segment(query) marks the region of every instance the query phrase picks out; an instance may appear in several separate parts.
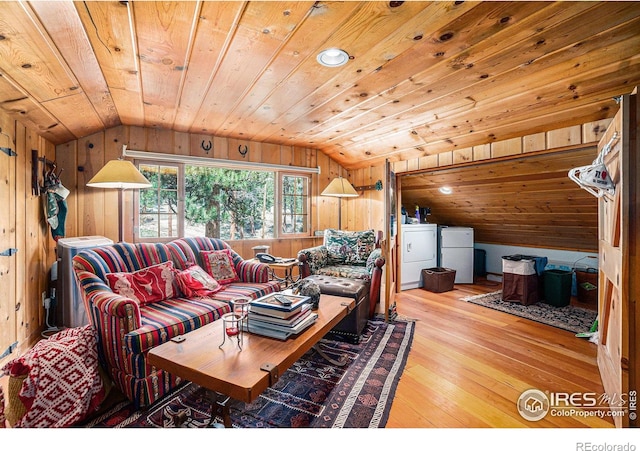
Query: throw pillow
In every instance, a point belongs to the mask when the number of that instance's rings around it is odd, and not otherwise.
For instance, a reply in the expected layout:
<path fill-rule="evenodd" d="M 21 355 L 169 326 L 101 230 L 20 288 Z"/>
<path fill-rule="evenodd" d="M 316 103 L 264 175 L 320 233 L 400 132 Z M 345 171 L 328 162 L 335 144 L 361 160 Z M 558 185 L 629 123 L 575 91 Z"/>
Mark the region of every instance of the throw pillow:
<path fill-rule="evenodd" d="M 24 355 L 7 363 L 0 371 L 14 378 L 24 377 L 18 396 L 26 411 L 15 424 L 16 428 L 35 428 L 68 427 L 72 426 L 97 410 L 105 397 L 105 388 L 98 369 L 97 332 L 90 325 L 66 329 L 46 339 L 40 341 Z"/>
<path fill-rule="evenodd" d="M 116 293 L 131 299 L 137 302 L 141 305 L 144 305 L 172 298 L 176 296 L 176 291 L 174 287 L 175 279 L 175 271 L 172 261 L 162 263 L 147 267 L 132 273 L 109 273 L 106 275 L 110 288 Z"/>
<path fill-rule="evenodd" d="M 204 265 L 205 270 L 215 279 L 221 284 L 227 284 L 239 281 L 239 277 L 236 271 L 232 258 L 231 253 L 227 248 L 223 250 L 211 251 L 199 251 Z"/>
<path fill-rule="evenodd" d="M 193 265 L 188 268 L 177 273 L 176 278 L 179 287 L 183 294 L 188 298 L 207 297 L 212 295 L 223 288 L 211 275 L 198 265 Z"/>
<path fill-rule="evenodd" d="M 364 231 L 357 231 L 353 232 L 328 229 L 325 232 L 325 246 L 328 252 L 328 256 L 330 264 L 365 265 L 369 255 L 375 248 L 375 233 L 373 229 Z"/>

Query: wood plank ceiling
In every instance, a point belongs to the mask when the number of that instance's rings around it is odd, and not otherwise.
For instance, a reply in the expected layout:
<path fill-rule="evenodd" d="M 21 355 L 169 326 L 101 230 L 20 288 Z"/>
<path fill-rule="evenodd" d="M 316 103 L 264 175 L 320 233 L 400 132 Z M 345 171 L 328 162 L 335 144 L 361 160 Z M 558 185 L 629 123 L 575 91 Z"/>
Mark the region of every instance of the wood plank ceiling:
<path fill-rule="evenodd" d="M 627 93 L 640 82 L 640 2 L 353 2 L 202 1 L 168 2 L 137 1 L 29 2 L 4 1 L 0 3 L 0 107 L 57 145 L 121 124 L 161 128 L 267 142 L 319 148 L 349 170 L 491 142 L 611 117 L 617 109 L 612 97 Z M 338 68 L 321 67 L 315 59 L 320 49 L 340 47 L 351 55 L 348 64 Z"/>
<path fill-rule="evenodd" d="M 591 164 L 597 151 L 594 145 L 580 149 L 568 149 L 564 151 L 531 155 L 525 158 L 488 161 L 452 168 L 409 175 L 402 177 L 402 203 L 412 217 L 414 205 L 432 208 L 428 219 L 431 223 L 473 227 L 476 242 L 590 252 L 598 252 L 598 214 L 597 199 L 568 178 L 567 173 L 572 168 Z M 438 190 L 442 187 L 451 187 L 452 194 L 444 194 Z"/>

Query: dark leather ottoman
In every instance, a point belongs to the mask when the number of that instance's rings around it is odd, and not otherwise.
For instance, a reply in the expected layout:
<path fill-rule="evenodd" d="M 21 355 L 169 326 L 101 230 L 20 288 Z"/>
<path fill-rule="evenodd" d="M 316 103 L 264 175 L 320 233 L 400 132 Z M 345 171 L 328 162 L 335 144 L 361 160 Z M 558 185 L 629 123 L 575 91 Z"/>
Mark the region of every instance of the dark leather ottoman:
<path fill-rule="evenodd" d="M 310 275 L 305 279 L 315 281 L 318 285 L 322 294 L 327 294 L 355 299 L 356 303 L 355 308 L 330 332 L 340 336 L 353 343 L 358 343 L 361 335 L 367 323 L 369 314 L 369 281 L 358 279 L 343 278 L 331 276 L 319 275 Z"/>

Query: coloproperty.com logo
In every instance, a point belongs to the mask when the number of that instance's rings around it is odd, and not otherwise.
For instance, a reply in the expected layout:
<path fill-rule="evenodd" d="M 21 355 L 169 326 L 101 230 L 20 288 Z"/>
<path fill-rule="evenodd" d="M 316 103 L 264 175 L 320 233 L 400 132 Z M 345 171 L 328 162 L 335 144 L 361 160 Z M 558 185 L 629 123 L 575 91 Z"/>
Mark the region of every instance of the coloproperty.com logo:
<path fill-rule="evenodd" d="M 544 392 L 537 389 L 528 389 L 522 393 L 518 399 L 517 406 L 518 411 L 523 418 L 529 421 L 540 421 L 548 415 L 558 417 L 621 417 L 628 414 L 630 420 L 635 420 L 637 416 L 636 407 L 636 391 L 631 391 L 627 394 L 618 394 L 614 395 L 590 393 Z"/>

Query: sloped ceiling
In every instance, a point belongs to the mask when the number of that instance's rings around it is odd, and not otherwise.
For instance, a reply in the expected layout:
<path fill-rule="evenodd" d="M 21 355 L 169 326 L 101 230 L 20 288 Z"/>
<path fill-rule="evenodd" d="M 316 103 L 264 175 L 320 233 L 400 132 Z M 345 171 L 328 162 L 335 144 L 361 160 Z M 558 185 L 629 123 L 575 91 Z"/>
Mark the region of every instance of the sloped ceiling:
<path fill-rule="evenodd" d="M 597 153 L 595 145 L 552 152 L 542 152 L 523 158 L 478 162 L 458 167 L 402 176 L 401 204 L 407 209 L 409 216 L 413 217 L 415 205 L 431 208 L 431 213 L 427 221 L 436 224 L 473 227 L 475 241 L 484 243 L 590 252 L 598 252 L 598 209 L 597 198 L 580 188 L 567 175 L 570 169 L 591 164 Z M 445 186 L 451 188 L 451 194 L 444 194 L 438 190 Z"/>
<path fill-rule="evenodd" d="M 358 168 L 501 140 L 611 117 L 615 111 L 613 97 L 629 92 L 640 80 L 640 2 L 357 2 L 197 1 L 175 2 L 129 1 L 44 2 L 4 2 L 0 3 L 0 107 L 57 145 L 121 124 L 163 128 L 267 142 L 318 148 L 347 168 Z M 337 69 L 320 66 L 315 59 L 320 50 L 332 47 L 344 49 L 352 59 Z"/>

